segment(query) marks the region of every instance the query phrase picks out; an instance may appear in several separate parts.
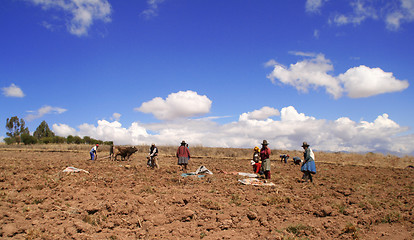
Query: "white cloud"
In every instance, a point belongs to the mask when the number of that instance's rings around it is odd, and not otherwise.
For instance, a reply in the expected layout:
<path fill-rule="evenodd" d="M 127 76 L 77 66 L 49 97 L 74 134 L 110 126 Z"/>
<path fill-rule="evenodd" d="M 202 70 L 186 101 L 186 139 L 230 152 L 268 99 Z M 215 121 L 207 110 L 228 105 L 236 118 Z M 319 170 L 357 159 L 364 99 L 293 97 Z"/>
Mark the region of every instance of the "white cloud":
<path fill-rule="evenodd" d="M 323 0 L 307 0 L 306 3 L 305 8 L 307 12 L 313 12 L 311 13 L 318 12 L 319 12 L 322 6 L 323 2 L 326 2 Z"/>
<path fill-rule="evenodd" d="M 65 15 L 71 16 L 67 21 L 67 25 L 68 31 L 72 34 L 79 36 L 87 35 L 89 29 L 96 20 L 100 20 L 104 22 L 110 22 L 111 18 L 110 16 L 112 11 L 111 6 L 107 0 L 28 0 L 37 5 L 41 6 L 45 10 L 52 9 L 56 9 L 65 12 Z M 53 29 L 53 25 L 44 21 L 42 25 L 49 29 Z"/>
<path fill-rule="evenodd" d="M 168 96 L 165 100 L 159 97 L 154 98 L 150 101 L 142 103 L 140 107 L 133 109 L 144 113 L 150 113 L 154 115 L 157 119 L 164 120 L 172 120 L 180 118 L 185 118 L 204 115 L 209 112 L 211 107 L 212 101 L 204 95 L 198 95 L 197 92 L 191 91 L 181 91 L 177 93 L 173 93 Z"/>
<path fill-rule="evenodd" d="M 393 30 L 397 30 L 399 29 L 402 22 L 410 22 L 414 21 L 414 0 L 401 0 L 401 3 L 400 8 L 398 8 L 388 13 L 385 19 L 386 24 L 388 29 Z"/>
<path fill-rule="evenodd" d="M 280 113 L 277 109 L 266 106 L 258 110 L 256 110 L 252 112 L 244 113 L 241 115 L 240 115 L 239 119 L 240 121 L 245 120 L 264 120 L 272 116 L 279 116 L 280 114 Z"/>
<path fill-rule="evenodd" d="M 315 28 L 314 33 L 313 35 L 315 39 L 319 39 L 320 33 L 320 32 L 317 28 L 316 30 Z"/>
<path fill-rule="evenodd" d="M 338 9 L 336 13 L 331 15 L 334 17 L 328 21 L 331 23 L 335 23 L 337 26 L 351 24 L 358 25 L 362 24 L 365 20 L 369 19 L 376 20 L 380 20 L 385 22 L 387 29 L 392 30 L 398 30 L 401 26 L 402 23 L 408 23 L 414 21 L 414 0 L 395 0 L 383 1 L 361 0 L 356 0 L 352 1 L 348 1 L 353 11 L 347 13 L 339 12 L 343 9 Z M 313 5 L 318 6 L 317 0 Z M 315 8 L 319 11 L 320 6 Z M 308 6 L 308 1 L 305 5 Z"/>
<path fill-rule="evenodd" d="M 21 98 L 25 96 L 25 95 L 21 89 L 13 83 L 8 87 L 3 87 L 2 90 L 4 96 L 9 97 L 17 97 Z"/>
<path fill-rule="evenodd" d="M 58 136 L 62 136 L 67 137 L 69 135 L 75 135 L 77 134 L 76 129 L 73 128 L 65 124 L 53 124 L 52 127 L 54 133 Z"/>
<path fill-rule="evenodd" d="M 40 118 L 46 114 L 52 114 L 50 113 L 57 114 L 61 114 L 67 111 L 68 110 L 59 107 L 45 106 L 44 106 L 39 109 L 35 111 L 28 111 L 30 112 L 34 112 L 31 114 L 29 114 L 24 118 L 28 121 L 32 121 L 32 120 Z"/>
<path fill-rule="evenodd" d="M 353 9 L 353 13 L 347 14 L 348 15 L 342 14 L 335 15 L 334 22 L 339 25 L 352 24 L 358 25 L 362 23 L 365 20 L 369 18 L 374 19 L 378 19 L 377 12 L 376 8 L 372 6 L 367 2 L 360 0 L 358 1 L 350 2 L 350 4 Z"/>
<path fill-rule="evenodd" d="M 110 122 L 103 120 L 99 120 L 96 126 L 92 124 L 82 124 L 76 130 L 64 124 L 53 124 L 53 131 L 60 136 L 74 135 L 87 136 L 106 141 L 112 141 L 116 144 L 131 144 L 135 145 L 148 144 L 153 142 L 159 145 L 179 145 L 182 139 L 189 143 L 190 147 L 196 145 L 202 145 L 208 147 L 253 147 L 260 144 L 263 139 L 269 140 L 271 149 L 300 149 L 302 141 L 308 141 L 313 149 L 325 151 L 376 152 L 386 152 L 402 154 L 414 154 L 414 135 L 403 135 L 409 128 L 400 126 L 385 114 L 379 115 L 373 122 L 365 121 L 356 122 L 346 117 L 341 117 L 334 121 L 316 118 L 299 112 L 291 105 L 280 110 L 280 119 L 276 120 L 269 118 L 276 115 L 277 110 L 271 107 L 266 107 L 247 113 L 242 113 L 237 121 L 224 124 L 219 124 L 209 119 L 179 119 L 174 121 L 146 124 L 135 122 L 128 127 L 123 127 L 118 121 Z M 253 113 L 261 113 L 259 117 L 252 117 Z M 264 118 L 265 114 L 269 117 Z M 246 118 L 242 116 L 251 116 Z"/>
<path fill-rule="evenodd" d="M 337 76 L 332 76 L 333 66 L 328 58 L 327 60 L 322 53 L 313 55 L 309 53 L 295 52 L 294 54 L 299 56 L 312 57 L 309 59 L 305 59 L 295 64 L 291 64 L 288 68 L 282 65 L 276 63 L 272 72 L 267 77 L 275 84 L 279 82 L 284 84 L 291 85 L 301 92 L 308 92 L 309 88 L 325 88 L 327 93 L 331 95 L 336 99 L 340 98 L 343 93 L 347 93 L 348 97 L 353 98 L 360 98 L 374 96 L 379 94 L 395 92 L 401 91 L 409 87 L 409 83 L 405 80 L 399 80 L 394 77 L 392 73 L 386 72 L 379 68 L 372 68 L 362 65 L 358 67 L 354 67 L 349 69 L 344 73 Z"/>
<path fill-rule="evenodd" d="M 298 113 L 294 107 L 293 106 L 289 106 L 282 109 L 281 114 L 281 120 L 284 122 L 303 122 L 309 120 L 315 120 L 315 118 L 306 116 L 306 115 L 302 113 Z"/>
<path fill-rule="evenodd" d="M 158 5 L 165 1 L 163 0 L 147 0 L 148 8 L 143 11 L 142 11 L 140 15 L 146 19 L 150 19 L 150 18 L 158 16 Z"/>
<path fill-rule="evenodd" d="M 344 88 L 350 98 L 357 98 L 368 97 L 384 93 L 401 91 L 408 88 L 409 84 L 407 80 L 402 81 L 395 78 L 391 72 L 385 72 L 379 68 L 370 68 L 366 66 L 361 65 L 361 66 L 352 68 L 347 70 L 344 74 L 339 74 L 338 79 L 344 84 Z"/>
<path fill-rule="evenodd" d="M 104 120 L 100 120 L 97 122 L 97 126 L 90 124 L 85 123 L 80 125 L 78 131 L 75 129 L 65 124 L 53 124 L 52 128 L 56 135 L 61 136 L 75 135 L 83 137 L 85 136 L 89 136 L 93 138 L 102 140 L 107 141 L 114 141 L 115 144 L 121 145 L 128 144 L 132 144 L 136 145 L 145 143 L 148 136 L 146 129 L 141 126 L 136 122 L 132 123 L 129 128 L 123 128 L 121 124 L 117 121 L 111 122 Z"/>
<path fill-rule="evenodd" d="M 121 116 L 123 116 L 119 113 L 113 113 L 112 118 L 110 119 L 117 121 L 119 121 Z"/>
<path fill-rule="evenodd" d="M 273 59 L 272 59 L 270 60 L 263 65 L 266 67 L 270 67 L 276 65 L 281 65 Z"/>
<path fill-rule="evenodd" d="M 326 59 L 323 54 L 319 54 L 314 57 L 310 59 L 306 59 L 302 61 L 295 64 L 291 64 L 288 68 L 278 64 L 274 66 L 274 70 L 267 77 L 275 84 L 277 78 L 281 83 L 293 86 L 299 91 L 303 92 L 307 92 L 310 87 L 316 88 L 320 87 L 324 87 L 328 93 L 332 95 L 335 99 L 341 97 L 342 93 L 342 89 L 340 85 L 338 80 L 328 73 L 334 70 L 330 60 Z M 295 54 L 302 56 L 308 55 L 312 55 L 299 52 Z"/>

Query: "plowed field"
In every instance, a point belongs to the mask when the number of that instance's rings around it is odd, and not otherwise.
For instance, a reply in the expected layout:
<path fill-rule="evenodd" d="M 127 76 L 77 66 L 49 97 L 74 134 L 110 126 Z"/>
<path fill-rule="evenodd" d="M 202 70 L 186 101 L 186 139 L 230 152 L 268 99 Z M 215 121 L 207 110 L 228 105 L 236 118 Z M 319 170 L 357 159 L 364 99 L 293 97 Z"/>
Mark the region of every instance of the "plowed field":
<path fill-rule="evenodd" d="M 214 239 L 405 239 L 414 239 L 414 170 L 410 168 L 403 169 L 316 162 L 318 172 L 314 177 L 314 183 L 302 183 L 299 167 L 290 161 L 286 164 L 279 161 L 278 156 L 272 156 L 272 180 L 275 186 L 260 186 L 244 185 L 237 181 L 246 177 L 220 172 L 252 172 L 248 159 L 200 157 L 190 159 L 189 171 L 195 171 L 201 164 L 213 171 L 213 175 L 183 177 L 174 157 L 161 155 L 159 161 L 161 169 L 155 170 L 146 168 L 145 153 L 133 155 L 130 161 L 110 161 L 101 157 L 96 161 L 90 161 L 88 152 L 0 150 L 0 238 L 5 239 Z M 61 172 L 69 165 L 90 172 L 66 173 Z"/>

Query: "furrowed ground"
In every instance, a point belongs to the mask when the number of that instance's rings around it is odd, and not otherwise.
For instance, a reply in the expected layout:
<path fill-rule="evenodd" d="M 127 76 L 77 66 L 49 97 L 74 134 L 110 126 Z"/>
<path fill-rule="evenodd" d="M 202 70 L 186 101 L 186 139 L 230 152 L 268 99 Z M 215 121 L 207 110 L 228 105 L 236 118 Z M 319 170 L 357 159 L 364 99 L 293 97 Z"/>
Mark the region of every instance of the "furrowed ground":
<path fill-rule="evenodd" d="M 372 154 L 362 155 L 339 153 L 315 153 L 318 173 L 314 177 L 314 183 L 300 183 L 301 174 L 299 166 L 293 164 L 290 158 L 286 165 L 279 160 L 280 151 L 274 150 L 272 157 L 272 180 L 275 186 L 261 186 L 243 185 L 237 181 L 246 177 L 239 176 L 220 172 L 251 172 L 250 159 L 252 152 L 248 150 L 230 149 L 206 150 L 201 147 L 189 148 L 197 153 L 190 161 L 189 171 L 194 171 L 203 164 L 215 174 L 201 177 L 194 176 L 182 177 L 174 156 L 174 147 L 160 147 L 160 170 L 147 169 L 146 162 L 147 146 L 143 148 L 128 161 L 109 161 L 105 147 L 100 151 L 98 161 L 89 161 L 88 149 L 73 149 L 24 147 L 14 148 L 2 147 L 0 151 L 0 238 L 17 239 L 231 239 L 414 239 L 414 190 L 413 169 L 407 166 L 414 165 L 412 157 L 402 158 Z M 68 173 L 61 172 L 69 165 L 90 172 Z M 291 157 L 295 155 L 301 157 L 300 152 L 288 152 Z M 220 151 L 236 153 L 224 156 Z"/>

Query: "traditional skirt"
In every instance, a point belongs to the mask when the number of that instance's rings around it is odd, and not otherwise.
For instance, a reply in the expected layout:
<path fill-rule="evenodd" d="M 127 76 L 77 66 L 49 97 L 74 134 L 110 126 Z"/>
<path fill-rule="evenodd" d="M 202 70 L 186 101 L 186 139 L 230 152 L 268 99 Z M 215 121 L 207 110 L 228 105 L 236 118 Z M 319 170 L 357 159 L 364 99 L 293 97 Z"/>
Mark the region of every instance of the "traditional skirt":
<path fill-rule="evenodd" d="M 270 159 L 266 159 L 262 160 L 262 165 L 261 167 L 263 171 L 270 171 L 271 167 Z"/>
<path fill-rule="evenodd" d="M 312 160 L 310 161 L 309 161 L 305 163 L 301 166 L 301 171 L 304 172 L 309 172 L 313 174 L 317 173 L 316 172 L 316 166 L 314 161 Z"/>
<path fill-rule="evenodd" d="M 178 165 L 188 165 L 189 158 L 187 157 L 178 157 Z"/>

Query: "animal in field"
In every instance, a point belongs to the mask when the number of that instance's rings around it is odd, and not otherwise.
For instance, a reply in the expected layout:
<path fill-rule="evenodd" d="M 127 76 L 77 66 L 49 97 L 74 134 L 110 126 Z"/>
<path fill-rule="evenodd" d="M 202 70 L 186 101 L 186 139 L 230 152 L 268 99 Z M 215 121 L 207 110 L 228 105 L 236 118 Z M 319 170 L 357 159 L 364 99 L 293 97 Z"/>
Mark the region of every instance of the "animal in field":
<path fill-rule="evenodd" d="M 117 156 L 121 156 L 121 160 L 129 160 L 130 156 L 134 153 L 138 151 L 138 150 L 135 146 L 133 147 L 129 147 L 117 146 L 115 147 L 114 148 L 114 160 L 117 160 Z"/>

